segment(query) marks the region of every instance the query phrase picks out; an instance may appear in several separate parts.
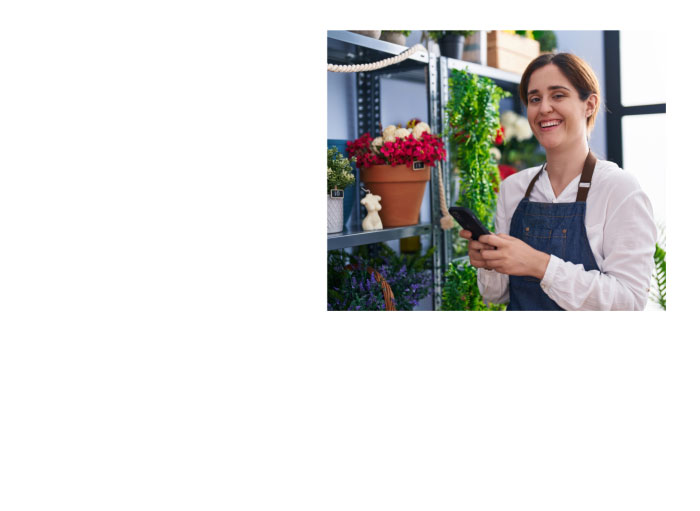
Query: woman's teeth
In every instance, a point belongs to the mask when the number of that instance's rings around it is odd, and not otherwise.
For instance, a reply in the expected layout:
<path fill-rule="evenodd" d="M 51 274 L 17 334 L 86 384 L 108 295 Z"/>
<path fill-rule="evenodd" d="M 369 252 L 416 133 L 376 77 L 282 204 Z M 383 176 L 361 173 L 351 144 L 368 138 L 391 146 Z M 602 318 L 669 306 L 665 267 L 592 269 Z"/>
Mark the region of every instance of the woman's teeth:
<path fill-rule="evenodd" d="M 541 128 L 545 129 L 546 128 L 551 128 L 559 125 L 562 121 L 549 121 L 540 124 Z"/>

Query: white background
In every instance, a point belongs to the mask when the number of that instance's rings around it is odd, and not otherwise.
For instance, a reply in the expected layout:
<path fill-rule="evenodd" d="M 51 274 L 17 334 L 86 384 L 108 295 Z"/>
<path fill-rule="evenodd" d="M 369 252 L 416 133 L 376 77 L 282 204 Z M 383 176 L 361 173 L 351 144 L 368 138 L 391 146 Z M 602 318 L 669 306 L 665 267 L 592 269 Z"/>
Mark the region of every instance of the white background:
<path fill-rule="evenodd" d="M 693 214 L 697 184 L 691 127 L 697 103 L 684 84 L 697 82 L 681 50 L 667 53 L 678 76 L 669 84 L 668 218 L 669 312 L 658 314 L 499 315 L 477 314 L 332 314 L 325 311 L 324 106 L 326 102 L 325 38 L 327 29 L 425 27 L 602 29 L 633 18 L 624 8 L 592 1 L 579 7 L 515 3 L 505 6 L 352 3 L 313 9 L 294 4 L 237 7 L 225 2 L 29 3 L 3 6 L 0 20 L 0 508 L 9 510 L 238 509 L 393 509 L 682 510 L 698 508 L 698 353 L 693 322 L 697 300 Z M 635 22 L 669 27 L 669 48 L 691 48 L 693 30 L 667 25 L 667 13 L 634 9 Z"/>

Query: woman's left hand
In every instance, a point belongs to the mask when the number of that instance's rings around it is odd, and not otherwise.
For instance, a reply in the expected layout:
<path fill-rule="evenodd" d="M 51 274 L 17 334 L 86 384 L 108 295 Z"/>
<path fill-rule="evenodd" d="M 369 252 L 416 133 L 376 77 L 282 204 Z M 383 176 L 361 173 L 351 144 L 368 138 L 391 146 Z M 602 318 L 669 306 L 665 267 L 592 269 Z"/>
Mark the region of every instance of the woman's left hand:
<path fill-rule="evenodd" d="M 480 241 L 496 247 L 496 250 L 482 251 L 482 256 L 486 263 L 486 267 L 504 274 L 519 276 L 532 276 L 539 279 L 543 279 L 550 258 L 549 254 L 536 250 L 521 240 L 503 233 L 496 234 L 482 235 Z"/>

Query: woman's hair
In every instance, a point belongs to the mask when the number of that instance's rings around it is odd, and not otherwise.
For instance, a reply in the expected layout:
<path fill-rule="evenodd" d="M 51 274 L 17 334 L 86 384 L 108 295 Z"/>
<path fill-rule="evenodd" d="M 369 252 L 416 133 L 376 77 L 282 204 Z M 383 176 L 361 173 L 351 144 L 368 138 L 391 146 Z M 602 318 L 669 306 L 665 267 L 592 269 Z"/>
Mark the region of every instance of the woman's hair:
<path fill-rule="evenodd" d="M 558 67 L 576 89 L 581 100 L 585 101 L 592 94 L 596 94 L 599 100 L 593 112 L 586 120 L 587 135 L 592 132 L 598 111 L 602 102 L 602 97 L 598 80 L 592 68 L 581 58 L 571 53 L 544 53 L 532 61 L 523 73 L 519 87 L 519 94 L 523 103 L 527 106 L 527 94 L 530 77 L 534 71 L 551 63 Z"/>

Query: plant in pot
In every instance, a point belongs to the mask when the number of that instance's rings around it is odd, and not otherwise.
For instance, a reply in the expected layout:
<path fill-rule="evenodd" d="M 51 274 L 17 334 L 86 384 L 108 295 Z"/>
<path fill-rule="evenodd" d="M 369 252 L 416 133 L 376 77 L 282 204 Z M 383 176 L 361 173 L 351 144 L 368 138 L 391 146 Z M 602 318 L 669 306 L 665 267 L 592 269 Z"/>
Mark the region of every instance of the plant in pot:
<path fill-rule="evenodd" d="M 464 49 L 464 45 L 466 38 L 470 37 L 476 31 L 472 30 L 473 31 L 427 31 L 430 38 L 438 42 L 440 48 L 440 52 L 442 56 L 448 57 L 456 59 L 461 59 Z"/>
<path fill-rule="evenodd" d="M 390 125 L 384 129 L 381 136 L 374 138 L 367 132 L 356 140 L 347 142 L 347 153 L 355 159 L 360 172 L 360 179 L 371 193 L 382 197 L 382 208 L 379 212 L 383 227 L 396 227 L 418 224 L 420 209 L 427 182 L 430 180 L 431 168 L 447 157 L 442 137 L 432 134 L 429 125 L 414 118 L 406 127 Z"/>
<path fill-rule="evenodd" d="M 343 231 L 343 207 L 344 189 L 355 182 L 350 161 L 354 162 L 354 158 L 349 159 L 342 156 L 337 147 L 333 146 L 327 150 L 327 211 L 328 215 L 327 220 L 328 233 L 335 233 Z"/>
<path fill-rule="evenodd" d="M 478 289 L 476 268 L 466 263 L 457 263 L 451 262 L 448 266 L 445 275 L 445 283 L 443 288 L 441 310 L 448 311 L 483 311 L 487 310 L 492 311 L 505 310 L 505 304 L 485 304 Z"/>
<path fill-rule="evenodd" d="M 405 46 L 406 42 L 406 38 L 410 35 L 412 31 L 408 30 L 400 31 L 402 30 L 382 30 L 381 35 L 379 39 L 396 44 L 400 45 Z"/>

